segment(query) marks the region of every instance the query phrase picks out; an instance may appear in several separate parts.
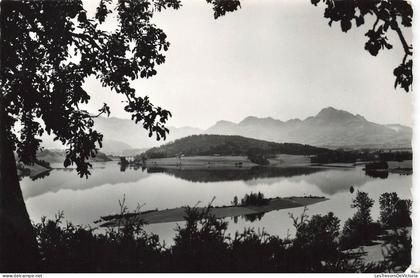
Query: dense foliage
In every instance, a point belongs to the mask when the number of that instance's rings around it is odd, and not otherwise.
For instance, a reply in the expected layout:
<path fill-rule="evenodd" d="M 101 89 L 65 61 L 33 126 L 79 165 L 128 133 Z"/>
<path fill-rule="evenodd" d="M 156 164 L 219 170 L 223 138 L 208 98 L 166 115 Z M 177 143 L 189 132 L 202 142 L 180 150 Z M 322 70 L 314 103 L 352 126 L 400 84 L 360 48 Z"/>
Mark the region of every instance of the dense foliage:
<path fill-rule="evenodd" d="M 260 206 L 267 205 L 268 203 L 268 199 L 264 198 L 264 194 L 260 192 L 256 193 L 245 194 L 245 195 L 241 200 L 240 205 L 243 206 Z"/>
<path fill-rule="evenodd" d="M 149 158 L 172 157 L 182 154 L 186 156 L 203 155 L 242 155 L 247 156 L 249 151 L 253 149 L 257 149 L 265 154 L 284 154 L 309 155 L 321 153 L 330 151 L 328 149 L 315 147 L 308 145 L 293 143 L 277 143 L 237 136 L 221 135 L 192 135 L 161 146 L 157 148 L 153 148 L 147 151 L 146 154 Z"/>
<path fill-rule="evenodd" d="M 379 202 L 381 211 L 380 214 L 380 221 L 384 227 L 389 228 L 395 228 L 411 226 L 412 224 L 410 216 L 411 206 L 412 204 L 410 200 L 406 200 L 400 199 L 396 193 L 392 192 L 393 193 L 385 193 L 380 196 Z"/>
<path fill-rule="evenodd" d="M 376 161 L 380 162 L 391 161 L 395 161 L 412 160 L 412 151 L 386 151 L 364 150 L 348 150 L 338 149 L 318 154 L 311 157 L 311 163 L 353 163 L 357 161 Z"/>
<path fill-rule="evenodd" d="M 84 91 L 83 84 L 88 77 L 93 77 L 100 81 L 102 85 L 121 95 L 125 104 L 124 109 L 136 123 L 140 123 L 149 132 L 149 136 L 155 135 L 157 140 L 165 139 L 168 132 L 165 123 L 171 115 L 169 111 L 153 105 L 147 96 L 141 97 L 131 85 L 132 80 L 140 78 L 148 78 L 157 74 L 156 67 L 165 62 L 165 52 L 170 46 L 165 33 L 152 22 L 153 16 L 165 9 L 177 9 L 182 5 L 179 0 L 116 1 L 110 0 L 100 0 L 94 17 L 89 18 L 81 0 L 29 1 L 12 1 L 4 0 L 1 7 L 1 64 L 2 80 L 0 104 L 3 110 L 0 116 L 5 118 L 3 128 L 8 131 L 8 136 L 22 161 L 26 163 L 33 163 L 41 143 L 40 137 L 45 131 L 67 147 L 65 166 L 76 164 L 78 173 L 82 176 L 89 174 L 89 158 L 96 155 L 97 151 L 102 145 L 102 135 L 94 129 L 94 118 L 101 114 L 110 115 L 110 108 L 105 102 L 96 116 L 82 109 L 80 105 L 89 103 L 91 92 Z M 213 6 L 215 19 L 239 7 L 239 1 L 220 1 L 206 0 Z M 113 31 L 103 28 L 110 14 L 115 15 L 118 25 Z M 13 128 L 17 122 L 23 127 L 18 131 Z"/>
<path fill-rule="evenodd" d="M 351 151 L 337 150 L 333 150 L 335 151 L 326 152 L 319 154 L 315 156 L 311 157 L 311 163 L 351 163 L 356 162 L 358 155 L 359 154 Z"/>
<path fill-rule="evenodd" d="M 373 199 L 369 198 L 367 193 L 359 191 L 358 190 L 356 196 L 353 200 L 351 206 L 352 208 L 356 208 L 357 210 L 353 217 L 347 220 L 344 225 L 343 229 L 343 233 L 341 237 L 340 242 L 342 248 L 346 249 L 350 248 L 354 248 L 361 245 L 365 245 L 369 244 L 372 239 L 379 233 L 379 227 L 378 223 L 374 223 L 371 216 L 371 208 L 373 207 L 374 201 Z"/>
<path fill-rule="evenodd" d="M 387 265 L 389 269 L 393 269 L 396 271 L 403 271 L 407 269 L 411 264 L 411 254 L 412 244 L 411 235 L 408 229 L 395 229 L 390 233 L 392 234 L 387 236 L 386 241 L 390 244 L 385 246 L 386 251 L 385 254 L 385 265 Z"/>
<path fill-rule="evenodd" d="M 55 220 L 43 220 L 35 226 L 38 243 L 42 257 L 42 272 L 250 272 L 385 272 L 404 271 L 410 262 L 411 237 L 405 229 L 386 234 L 384 245 L 385 250 L 383 263 L 364 263 L 360 257 L 360 253 L 351 253 L 344 251 L 338 239 L 340 235 L 340 220 L 331 212 L 325 215 L 315 215 L 308 217 L 305 210 L 300 217 L 291 216 L 296 230 L 296 237 L 284 239 L 251 229 L 247 229 L 232 236 L 226 232 L 228 223 L 209 214 L 210 205 L 207 210 L 186 207 L 185 225 L 177 227 L 173 246 L 165 246 L 160 244 L 157 236 L 146 233 L 143 229 L 143 223 L 127 221 L 124 227 L 97 232 L 93 229 L 62 223 L 63 215 L 59 214 Z M 373 202 L 365 193 L 359 191 L 351 207 L 359 208 L 355 218 L 371 224 L 370 209 Z M 365 237 L 363 228 L 353 230 L 357 237 Z M 380 210 L 385 210 L 386 204 Z"/>
<path fill-rule="evenodd" d="M 258 148 L 249 148 L 247 152 L 247 158 L 252 162 L 261 165 L 268 165 L 269 163 L 268 157 L 273 156 L 262 149 Z"/>
<path fill-rule="evenodd" d="M 78 173 L 82 176 L 89 174 L 89 158 L 96 155 L 97 149 L 101 147 L 103 135 L 94 130 L 94 116 L 79 107 L 89 102 L 90 96 L 82 86 L 87 77 L 92 76 L 99 80 L 104 87 L 108 87 L 125 98 L 125 111 L 131 114 L 135 122 L 141 122 L 150 135 L 155 134 L 158 140 L 165 137 L 168 131 L 164 125 L 170 115 L 169 111 L 153 105 L 148 98 L 138 96 L 129 81 L 138 78 L 147 78 L 156 74 L 156 66 L 165 62 L 164 52 L 168 49 L 169 45 L 164 32 L 150 21 L 155 13 L 167 8 L 179 8 L 178 0 L 156 1 L 117 1 L 115 7 L 111 8 L 113 0 L 101 0 L 94 18 L 89 18 L 81 0 L 70 1 L 3 1 L 1 10 L 2 18 L 2 89 L 1 99 L 8 125 L 3 127 L 9 132 L 8 136 L 13 142 L 20 159 L 25 163 L 33 163 L 41 142 L 39 138 L 44 132 L 53 135 L 55 139 L 67 146 L 65 165 L 76 164 Z M 106 31 L 101 27 L 111 12 L 115 13 L 119 26 L 112 31 Z M 105 104 L 98 110 L 98 115 L 111 113 L 109 106 Z M 13 127 L 17 120 L 22 127 L 19 138 L 13 131 Z"/>

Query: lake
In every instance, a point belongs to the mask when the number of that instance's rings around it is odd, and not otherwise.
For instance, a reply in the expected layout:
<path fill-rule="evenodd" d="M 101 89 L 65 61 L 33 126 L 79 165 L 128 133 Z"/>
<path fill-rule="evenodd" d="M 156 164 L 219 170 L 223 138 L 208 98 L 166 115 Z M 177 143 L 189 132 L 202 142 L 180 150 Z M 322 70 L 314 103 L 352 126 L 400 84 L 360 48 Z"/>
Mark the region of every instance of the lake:
<path fill-rule="evenodd" d="M 173 208 L 188 205 L 193 206 L 200 202 L 199 206 L 207 205 L 215 196 L 214 205 L 229 205 L 236 195 L 240 200 L 246 193 L 261 192 L 267 197 L 281 197 L 314 195 L 327 197 L 329 200 L 308 206 L 308 215 L 325 214 L 331 211 L 341 220 L 341 225 L 354 214 L 354 209 L 350 208 L 351 201 L 357 190 L 368 192 L 375 201 L 372 214 L 374 220 L 379 218 L 379 196 L 385 192 L 397 192 L 400 198 L 411 199 L 410 189 L 412 182 L 412 175 L 391 174 L 380 177 L 367 176 L 360 166 L 353 168 L 330 168 L 326 169 L 308 168 L 284 168 L 222 169 L 171 169 L 155 168 L 146 170 L 129 168 L 122 171 L 116 161 L 93 164 L 92 174 L 88 179 L 79 177 L 74 169 L 54 169 L 46 176 L 35 180 L 25 177 L 21 180 L 21 187 L 28 211 L 32 221 L 39 222 L 42 216 L 53 218 L 59 211 L 63 211 L 66 220 L 75 224 L 95 226 L 94 221 L 105 215 L 119 213 L 119 202 L 125 194 L 126 203 L 130 210 L 134 210 L 138 204 L 142 205 L 142 210 Z M 302 213 L 303 207 L 269 212 L 251 221 L 242 217 L 235 219 L 229 219 L 228 231 L 231 235 L 248 227 L 285 237 L 289 234 L 293 236 L 295 231 L 289 213 L 297 216 Z M 178 223 L 183 226 L 183 222 L 145 225 L 145 230 L 159 235 L 161 239 L 170 244 L 175 233 L 174 229 Z M 349 190 L 351 185 L 356 189 L 352 195 Z"/>

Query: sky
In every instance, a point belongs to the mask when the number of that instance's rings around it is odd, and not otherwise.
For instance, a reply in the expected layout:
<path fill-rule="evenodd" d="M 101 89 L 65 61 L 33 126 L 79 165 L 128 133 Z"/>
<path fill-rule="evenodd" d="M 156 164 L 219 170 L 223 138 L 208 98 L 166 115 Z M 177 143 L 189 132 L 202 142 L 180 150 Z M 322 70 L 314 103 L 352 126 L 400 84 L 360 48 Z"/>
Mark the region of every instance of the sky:
<path fill-rule="evenodd" d="M 137 80 L 132 83 L 138 95 L 148 95 L 154 104 L 170 110 L 173 116 L 168 122 L 169 126 L 188 126 L 207 128 L 219 120 L 238 122 L 247 116 L 268 117 L 284 120 L 295 118 L 303 119 L 316 114 L 323 108 L 330 106 L 364 116 L 368 120 L 383 124 L 397 123 L 412 126 L 412 93 L 394 89 L 393 69 L 402 62 L 403 50 L 396 34 L 390 33 L 388 37 L 394 49 L 381 51 L 376 58 L 363 49 L 367 39 L 364 35 L 373 22 L 369 18 L 364 26 L 343 33 L 338 23 L 328 26 L 328 20 L 323 17 L 324 7 L 311 5 L 309 0 L 243 0 L 241 9 L 215 20 L 211 6 L 203 0 L 184 0 L 182 9 L 168 10 L 156 15 L 153 22 L 167 33 L 171 46 L 166 54 L 167 62 L 157 68 L 158 74 L 152 78 Z M 94 79 L 88 79 L 84 86 L 90 92 L 95 92 L 88 107 L 92 111 L 97 111 L 105 101 L 111 106 L 111 116 L 128 119 L 130 115 L 124 112 L 121 96 L 111 92 Z M 405 30 L 406 37 L 411 42 L 410 30 Z M 88 5 L 94 6 L 91 0 Z"/>

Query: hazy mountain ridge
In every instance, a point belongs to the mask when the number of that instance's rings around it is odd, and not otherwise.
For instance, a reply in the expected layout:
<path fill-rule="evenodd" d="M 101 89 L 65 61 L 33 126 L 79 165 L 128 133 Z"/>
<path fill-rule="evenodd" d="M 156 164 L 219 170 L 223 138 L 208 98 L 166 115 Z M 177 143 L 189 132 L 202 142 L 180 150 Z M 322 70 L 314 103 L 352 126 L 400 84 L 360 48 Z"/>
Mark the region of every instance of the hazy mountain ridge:
<path fill-rule="evenodd" d="M 155 136 L 149 137 L 147 132 L 141 124 L 135 124 L 131 119 L 121 119 L 113 117 L 108 118 L 98 117 L 95 121 L 95 128 L 100 132 L 104 134 L 104 145 L 102 151 L 105 153 L 111 153 L 115 154 L 122 153 L 126 153 L 129 149 L 136 148 L 138 149 L 149 148 L 160 145 L 166 142 L 174 140 L 194 134 L 201 133 L 201 129 L 190 127 L 168 127 L 169 131 L 166 141 L 161 140 L 157 142 Z M 127 144 L 129 148 L 119 148 L 116 143 L 120 144 L 123 143 Z"/>
<path fill-rule="evenodd" d="M 392 147 L 394 148 L 411 147 L 412 128 L 405 126 L 396 124 L 388 125 L 377 124 L 366 120 L 363 116 L 329 107 L 320 111 L 317 115 L 309 117 L 303 120 L 295 119 L 284 121 L 267 118 L 248 117 L 239 123 L 226 125 L 219 122 L 202 133 L 210 134 L 237 135 L 246 137 L 277 142 L 290 142 L 320 146 L 324 146 L 337 148 L 342 147 Z"/>
<path fill-rule="evenodd" d="M 316 146 L 334 148 L 348 147 L 361 148 L 375 148 L 379 147 L 388 148 L 406 148 L 411 146 L 412 128 L 398 124 L 381 125 L 366 120 L 363 116 L 329 107 L 321 110 L 317 115 L 301 120 L 296 118 L 284 121 L 269 117 L 261 118 L 250 116 L 237 123 L 221 120 L 206 130 L 192 127 L 168 127 L 170 132 L 166 140 L 156 141 L 155 137 L 148 137 L 148 133 L 140 124 L 136 124 L 129 119 L 99 117 L 95 119 L 95 128 L 104 135 L 102 152 L 107 154 L 128 155 L 137 151 L 159 146 L 184 137 L 200 134 L 239 135 L 245 137 L 280 143 L 288 142 L 306 144 Z M 49 138 L 42 144 L 47 148 L 59 148 L 59 146 Z"/>
<path fill-rule="evenodd" d="M 38 152 L 37 155 L 37 159 L 45 161 L 49 163 L 63 163 L 65 159 L 66 155 L 65 151 L 64 150 L 56 149 L 45 149 L 43 150 Z M 97 153 L 95 157 L 90 157 L 90 162 L 104 162 L 111 161 L 111 159 L 105 154 L 101 151 Z"/>
<path fill-rule="evenodd" d="M 95 129 L 103 134 L 103 145 L 100 151 L 107 154 L 118 155 L 129 155 L 135 152 L 141 152 L 152 147 L 158 146 L 167 142 L 171 141 L 194 134 L 198 134 L 202 132 L 202 129 L 191 127 L 168 127 L 169 131 L 166 141 L 161 140 L 157 141 L 155 136 L 149 137 L 147 132 L 140 123 L 136 125 L 131 119 L 122 119 L 114 117 L 99 117 L 95 119 Z M 53 141 L 51 136 L 44 136 L 42 145 L 47 149 L 64 149 L 60 142 Z"/>

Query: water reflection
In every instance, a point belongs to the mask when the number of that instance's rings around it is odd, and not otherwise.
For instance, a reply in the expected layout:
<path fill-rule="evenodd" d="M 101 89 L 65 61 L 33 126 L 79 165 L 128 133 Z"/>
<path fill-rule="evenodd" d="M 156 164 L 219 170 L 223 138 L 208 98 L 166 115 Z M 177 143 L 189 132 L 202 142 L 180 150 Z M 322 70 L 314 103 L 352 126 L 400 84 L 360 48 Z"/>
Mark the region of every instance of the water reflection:
<path fill-rule="evenodd" d="M 204 183 L 209 182 L 232 181 L 242 180 L 245 181 L 268 178 L 288 177 L 308 175 L 318 172 L 324 171 L 327 169 L 304 167 L 284 168 L 262 167 L 256 166 L 248 169 L 241 168 L 221 169 L 205 169 L 183 168 L 169 168 L 157 167 L 147 168 L 147 173 L 162 173 L 191 182 L 202 182 Z"/>
<path fill-rule="evenodd" d="M 42 172 L 36 175 L 32 176 L 31 175 L 30 171 L 26 171 L 28 172 L 23 171 L 21 175 L 19 177 L 19 181 L 26 177 L 32 179 L 30 180 L 35 181 L 39 179 L 44 179 L 44 178 L 49 176 L 50 172 L 51 171 L 48 171 Z"/>
<path fill-rule="evenodd" d="M 42 215 L 52 219 L 59 210 L 63 210 L 67 220 L 77 224 L 90 225 L 101 216 L 119 212 L 118 200 L 125 194 L 127 198 L 127 206 L 134 210 L 138 203 L 145 204 L 142 210 L 174 208 L 187 205 L 194 206 L 199 200 L 204 206 L 216 195 L 215 206 L 229 205 L 235 196 L 241 197 L 252 192 L 261 192 L 267 197 L 279 197 L 313 195 L 329 197 L 328 201 L 309 206 L 309 214 L 325 214 L 331 211 L 343 222 L 355 213 L 350 206 L 354 194 L 349 193 L 350 189 L 366 191 L 375 202 L 372 212 L 373 219 L 379 218 L 379 195 L 385 192 L 397 192 L 402 199 L 410 198 L 411 176 L 389 173 L 387 178 L 379 178 L 366 175 L 362 168 L 340 169 L 295 168 L 289 169 L 226 169 L 222 170 L 208 169 L 142 169 L 127 168 L 122 173 L 117 162 L 94 163 L 94 169 L 89 179 L 80 179 L 74 169 L 54 169 L 44 179 L 31 180 L 28 176 L 22 179 L 21 186 L 29 214 L 33 221 L 39 222 Z M 294 230 L 289 214 L 300 215 L 303 208 L 294 208 L 284 210 L 274 211 L 261 215 L 253 215 L 229 220 L 228 232 L 232 234 L 247 227 L 262 228 L 269 233 L 285 237 Z M 156 233 L 169 243 L 173 239 L 175 223 L 163 223 L 145 226 L 147 231 Z"/>
<path fill-rule="evenodd" d="M 353 186 L 355 188 L 360 188 L 364 186 L 371 178 L 364 173 L 361 168 L 355 168 L 351 169 L 330 169 L 323 173 L 315 173 L 306 177 L 301 177 L 291 178 L 291 180 L 304 181 L 310 184 L 314 184 L 319 188 L 322 193 L 331 196 L 341 192 L 348 192 L 350 186 Z"/>
<path fill-rule="evenodd" d="M 342 168 L 338 169 L 330 168 L 301 167 L 285 168 L 263 167 L 253 167 L 249 169 L 231 168 L 233 169 L 213 169 L 175 168 L 151 167 L 153 168 L 147 168 L 147 172 L 151 174 L 156 173 L 161 173 L 191 182 L 197 182 L 206 183 L 211 182 L 234 181 L 242 180 L 249 186 L 257 186 L 263 184 L 277 184 L 279 181 L 286 180 L 298 182 L 304 182 L 315 185 L 320 189 L 322 193 L 329 195 L 333 195 L 339 192 L 343 192 L 348 191 L 350 186 L 359 187 L 363 186 L 369 180 L 371 176 L 367 175 L 360 168 Z"/>
<path fill-rule="evenodd" d="M 370 170 L 366 170 L 365 173 L 368 176 L 375 178 L 385 179 L 388 178 L 388 171 L 380 171 Z"/>
<path fill-rule="evenodd" d="M 79 177 L 74 168 L 55 168 L 48 172 L 35 178 L 24 177 L 21 182 L 24 199 L 26 199 L 50 192 L 57 192 L 64 189 L 77 190 L 85 190 L 104 185 L 105 184 L 116 184 L 136 182 L 137 181 L 148 176 L 148 174 L 128 169 L 124 174 L 120 172 L 116 163 L 112 162 L 105 163 L 94 163 L 94 170 L 91 171 L 92 175 L 88 179 Z"/>
<path fill-rule="evenodd" d="M 236 181 L 243 181 L 247 186 L 256 187 L 262 185 L 275 185 L 283 181 L 312 184 L 317 186 L 322 193 L 330 196 L 340 192 L 344 192 L 348 191 L 350 186 L 354 188 L 360 188 L 373 178 L 387 179 L 389 175 L 387 171 L 382 172 L 362 171 L 362 168 L 339 169 L 329 168 L 301 167 L 285 168 L 253 167 L 248 169 L 240 168 L 223 169 L 183 168 L 175 167 L 171 168 L 155 167 L 147 168 L 143 167 L 122 167 L 116 162 L 108 162 L 106 163 L 95 163 L 91 176 L 87 179 L 80 179 L 73 168 L 57 168 L 33 178 L 29 182 L 29 177 L 25 177 L 21 182 L 25 199 L 51 192 L 57 192 L 64 189 L 75 190 L 86 190 L 106 184 L 115 185 L 125 183 L 135 183 L 147 177 L 157 174 L 162 174 L 189 182 L 198 183 L 212 183 Z"/>
<path fill-rule="evenodd" d="M 258 220 L 258 221 L 262 219 L 262 218 L 265 214 L 265 212 L 261 212 L 261 213 L 248 214 L 241 217 L 247 221 L 248 221 L 252 223 L 253 222 Z"/>

